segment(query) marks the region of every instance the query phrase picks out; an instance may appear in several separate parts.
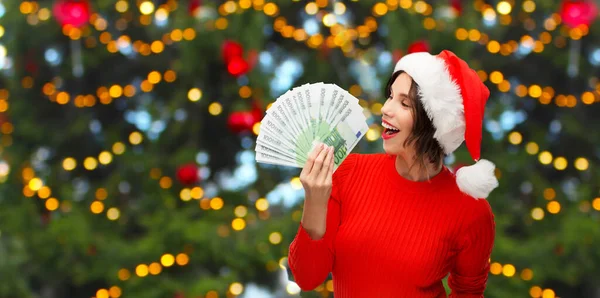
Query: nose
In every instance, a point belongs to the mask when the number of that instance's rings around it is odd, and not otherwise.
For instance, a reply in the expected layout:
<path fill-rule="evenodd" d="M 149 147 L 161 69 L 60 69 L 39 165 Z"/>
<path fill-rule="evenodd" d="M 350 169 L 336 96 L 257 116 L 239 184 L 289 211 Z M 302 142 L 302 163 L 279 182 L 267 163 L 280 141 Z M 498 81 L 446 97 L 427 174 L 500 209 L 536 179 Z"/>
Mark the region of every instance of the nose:
<path fill-rule="evenodd" d="M 381 113 L 387 117 L 391 116 L 390 112 L 389 105 L 387 105 L 387 101 L 386 103 L 384 103 L 381 109 Z"/>

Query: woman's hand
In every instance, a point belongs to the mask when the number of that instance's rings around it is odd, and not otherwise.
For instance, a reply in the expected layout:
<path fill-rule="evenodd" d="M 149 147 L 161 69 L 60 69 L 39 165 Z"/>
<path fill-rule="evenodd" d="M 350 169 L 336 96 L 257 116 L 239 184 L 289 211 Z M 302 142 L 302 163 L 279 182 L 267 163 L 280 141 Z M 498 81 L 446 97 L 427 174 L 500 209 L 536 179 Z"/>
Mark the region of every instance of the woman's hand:
<path fill-rule="evenodd" d="M 333 155 L 333 147 L 330 147 L 324 144 L 318 144 L 308 156 L 308 159 L 300 175 L 300 180 L 305 190 L 306 201 L 312 205 L 321 206 L 326 208 L 332 189 L 332 177 L 334 165 Z"/>

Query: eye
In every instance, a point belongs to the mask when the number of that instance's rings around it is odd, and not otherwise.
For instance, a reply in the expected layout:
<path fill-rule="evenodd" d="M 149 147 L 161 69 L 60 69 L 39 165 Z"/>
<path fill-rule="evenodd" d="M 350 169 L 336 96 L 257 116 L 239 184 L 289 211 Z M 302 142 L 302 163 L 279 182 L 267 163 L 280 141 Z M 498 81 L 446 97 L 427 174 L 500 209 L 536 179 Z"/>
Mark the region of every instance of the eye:
<path fill-rule="evenodd" d="M 402 101 L 402 105 L 405 107 L 410 107 L 410 106 L 406 104 L 406 101 Z"/>

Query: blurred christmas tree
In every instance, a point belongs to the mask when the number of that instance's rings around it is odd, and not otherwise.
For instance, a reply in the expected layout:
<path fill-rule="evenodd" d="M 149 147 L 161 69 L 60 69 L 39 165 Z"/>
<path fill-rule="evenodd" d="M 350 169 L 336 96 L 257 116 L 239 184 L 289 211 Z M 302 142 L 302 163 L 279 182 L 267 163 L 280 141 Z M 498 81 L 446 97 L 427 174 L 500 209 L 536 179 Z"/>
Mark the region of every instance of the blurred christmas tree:
<path fill-rule="evenodd" d="M 269 103 L 293 86 L 320 81 L 336 83 L 360 98 L 372 128 L 355 152 L 381 152 L 379 121 L 383 87 L 397 59 L 408 52 L 450 49 L 474 66 L 491 90 L 482 155 L 497 164 L 501 185 L 489 199 L 496 215 L 497 235 L 486 297 L 600 297 L 600 228 L 599 158 L 600 124 L 597 119 L 600 83 L 596 77 L 600 58 L 596 25 L 591 25 L 598 12 L 593 1 L 466 1 L 282 1 L 58 0 L 54 1 L 0 1 L 0 65 L 2 72 L 0 99 L 0 297 L 260 297 L 255 285 L 266 288 L 275 298 L 299 293 L 294 283 L 286 281 L 287 249 L 301 218 L 302 192 L 297 169 L 255 165 L 253 149 L 261 118 Z M 454 168 L 471 159 L 464 147 L 445 161 Z M 302 297 L 334 296 L 331 281 Z"/>

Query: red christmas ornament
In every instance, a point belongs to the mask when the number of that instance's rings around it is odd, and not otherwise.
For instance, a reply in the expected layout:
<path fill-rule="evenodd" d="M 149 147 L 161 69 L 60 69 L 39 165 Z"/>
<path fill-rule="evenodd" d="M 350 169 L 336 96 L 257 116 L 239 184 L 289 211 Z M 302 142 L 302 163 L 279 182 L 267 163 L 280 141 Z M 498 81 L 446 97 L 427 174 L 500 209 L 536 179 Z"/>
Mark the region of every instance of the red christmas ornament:
<path fill-rule="evenodd" d="M 225 63 L 228 64 L 230 63 L 232 59 L 237 58 L 241 58 L 243 54 L 243 48 L 241 44 L 237 42 L 228 40 L 223 43 L 222 50 L 222 56 Z"/>
<path fill-rule="evenodd" d="M 410 53 L 423 52 L 430 52 L 430 47 L 428 42 L 424 40 L 420 40 L 420 41 L 413 42 L 413 43 L 409 45 L 408 50 L 407 50 L 410 55 Z"/>
<path fill-rule="evenodd" d="M 576 27 L 580 25 L 584 25 L 588 26 L 591 24 L 598 13 L 597 7 L 594 1 L 582 0 L 583 1 L 568 0 L 564 0 L 562 3 L 560 13 L 563 23 L 572 28 Z"/>
<path fill-rule="evenodd" d="M 199 178 L 198 175 L 198 169 L 196 165 L 192 163 L 190 163 L 179 167 L 176 174 L 178 179 L 180 183 L 184 185 L 188 185 L 193 184 L 197 182 Z"/>
<path fill-rule="evenodd" d="M 255 123 L 259 121 L 255 113 L 246 111 L 237 111 L 231 113 L 228 118 L 227 124 L 229 129 L 233 132 L 237 134 L 247 131 L 251 131 Z"/>
<path fill-rule="evenodd" d="M 190 0 L 188 6 L 188 11 L 189 15 L 194 16 L 195 16 L 197 10 L 201 5 L 201 0 Z"/>
<path fill-rule="evenodd" d="M 463 6 L 461 0 L 450 0 L 450 6 L 456 11 L 458 15 L 461 15 L 463 10 Z"/>
<path fill-rule="evenodd" d="M 258 62 L 259 54 L 257 50 L 252 49 L 247 52 L 247 60 L 246 58 L 249 68 L 249 70 L 253 69 L 257 62 Z"/>
<path fill-rule="evenodd" d="M 227 66 L 228 72 L 232 75 L 237 77 L 246 74 L 249 70 L 249 66 L 247 62 L 241 57 L 233 57 L 229 62 Z"/>
<path fill-rule="evenodd" d="M 259 102 L 255 100 L 255 101 L 252 102 L 252 107 L 251 114 L 253 115 L 255 123 L 259 121 L 263 118 L 264 114 L 263 113 L 262 107 L 261 109 Z"/>
<path fill-rule="evenodd" d="M 65 26 L 69 25 L 75 27 L 81 27 L 89 22 L 90 14 L 90 5 L 88 0 L 58 0 L 54 3 L 53 10 L 53 14 L 61 26 Z"/>

